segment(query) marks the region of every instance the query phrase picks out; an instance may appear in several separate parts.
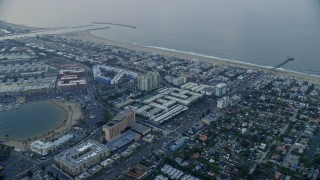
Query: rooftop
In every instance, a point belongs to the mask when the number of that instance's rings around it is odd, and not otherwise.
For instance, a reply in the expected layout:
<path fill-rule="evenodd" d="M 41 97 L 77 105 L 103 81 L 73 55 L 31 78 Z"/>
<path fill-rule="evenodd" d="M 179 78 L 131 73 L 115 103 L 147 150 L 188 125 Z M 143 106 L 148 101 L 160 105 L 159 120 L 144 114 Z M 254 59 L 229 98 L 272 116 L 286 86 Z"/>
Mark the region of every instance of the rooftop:
<path fill-rule="evenodd" d="M 130 130 L 127 131 L 119 136 L 110 141 L 106 144 L 106 148 L 112 151 L 116 150 L 126 145 L 127 145 L 132 142 L 136 139 L 140 137 L 140 135 L 139 134 L 134 132 Z"/>
<path fill-rule="evenodd" d="M 98 142 L 91 140 L 89 140 L 79 145 L 73 147 L 55 156 L 54 159 L 63 163 L 71 168 L 75 168 L 79 167 L 83 164 L 90 160 L 100 156 L 102 154 L 108 151 L 110 151 L 103 145 L 98 143 Z"/>

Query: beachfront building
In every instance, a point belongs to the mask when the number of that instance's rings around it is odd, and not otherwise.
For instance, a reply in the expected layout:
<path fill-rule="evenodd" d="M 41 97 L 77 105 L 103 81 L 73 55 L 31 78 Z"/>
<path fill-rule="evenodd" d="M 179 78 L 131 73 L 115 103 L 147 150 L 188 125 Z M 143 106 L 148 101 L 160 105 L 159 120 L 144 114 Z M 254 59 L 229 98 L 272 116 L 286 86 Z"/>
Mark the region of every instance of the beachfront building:
<path fill-rule="evenodd" d="M 92 140 L 89 140 L 79 145 L 73 147 L 59 154 L 54 157 L 54 161 L 58 168 L 59 168 L 71 175 L 75 176 L 82 172 L 99 163 L 105 159 L 110 155 L 110 150 L 105 146 L 104 145 Z"/>
<path fill-rule="evenodd" d="M 103 126 L 103 130 L 105 134 L 105 139 L 108 141 L 112 139 L 121 134 L 122 131 L 126 129 L 125 128 L 135 123 L 135 113 L 132 109 L 128 109 L 118 113 L 113 119 L 112 121 Z"/>
<path fill-rule="evenodd" d="M 160 85 L 160 76 L 159 72 L 148 72 L 147 74 L 139 75 L 137 81 L 138 85 L 138 89 L 141 91 L 149 91 L 158 88 Z"/>
<path fill-rule="evenodd" d="M 67 134 L 52 142 L 45 142 L 38 140 L 31 143 L 30 146 L 31 151 L 35 152 L 41 155 L 47 155 L 47 154 L 55 149 L 75 136 L 71 134 Z"/>
<path fill-rule="evenodd" d="M 54 144 L 51 142 L 45 142 L 37 140 L 37 141 L 32 142 L 30 145 L 30 147 L 31 151 L 35 152 L 41 155 L 46 155 L 51 151 L 54 149 Z"/>

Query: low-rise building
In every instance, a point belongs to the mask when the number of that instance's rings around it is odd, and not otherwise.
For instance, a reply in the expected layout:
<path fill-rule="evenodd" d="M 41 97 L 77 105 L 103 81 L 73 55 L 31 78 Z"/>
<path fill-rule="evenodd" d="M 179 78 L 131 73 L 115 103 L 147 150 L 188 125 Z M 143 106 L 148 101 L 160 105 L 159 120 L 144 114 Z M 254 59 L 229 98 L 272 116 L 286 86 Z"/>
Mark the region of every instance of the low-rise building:
<path fill-rule="evenodd" d="M 54 144 L 51 142 L 45 142 L 37 140 L 30 144 L 30 147 L 31 151 L 35 152 L 41 155 L 47 155 L 50 151 L 54 150 Z"/>
<path fill-rule="evenodd" d="M 48 153 L 56 148 L 62 144 L 66 142 L 70 139 L 74 137 L 72 134 L 67 134 L 52 142 L 44 142 L 39 140 L 35 141 L 34 142 L 30 144 L 30 147 L 31 151 L 35 152 L 41 155 L 47 155 Z"/>
<path fill-rule="evenodd" d="M 201 122 L 206 125 L 210 125 L 217 120 L 217 116 L 213 113 L 211 113 L 207 115 L 201 119 Z"/>
<path fill-rule="evenodd" d="M 62 66 L 67 69 L 61 69 L 59 73 L 57 84 L 56 86 L 58 91 L 70 91 L 77 90 L 86 89 L 87 85 L 85 78 L 85 69 L 81 67 L 71 66 Z"/>
<path fill-rule="evenodd" d="M 174 143 L 170 148 L 171 151 L 173 152 L 177 150 L 185 144 L 185 142 L 190 138 L 186 137 L 183 137 L 181 138 Z"/>
<path fill-rule="evenodd" d="M 108 142 L 107 142 L 106 146 L 109 150 L 114 151 L 115 151 L 121 148 L 125 147 L 133 142 L 137 140 L 141 137 L 141 135 L 130 130 L 129 130 L 124 133 L 120 135 Z"/>
<path fill-rule="evenodd" d="M 132 130 L 144 136 L 145 135 L 149 133 L 152 129 L 148 126 L 138 123 L 134 123 L 131 125 L 129 126 L 133 129 Z"/>

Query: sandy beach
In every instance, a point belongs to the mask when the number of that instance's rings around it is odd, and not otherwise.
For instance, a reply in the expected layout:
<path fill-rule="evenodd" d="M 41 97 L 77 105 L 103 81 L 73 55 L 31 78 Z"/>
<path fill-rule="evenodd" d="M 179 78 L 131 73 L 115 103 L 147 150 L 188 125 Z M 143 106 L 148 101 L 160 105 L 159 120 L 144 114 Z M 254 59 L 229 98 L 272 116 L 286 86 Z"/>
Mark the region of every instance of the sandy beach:
<path fill-rule="evenodd" d="M 77 121 L 81 119 L 82 118 L 82 114 L 81 109 L 76 103 L 72 101 L 60 102 L 56 100 L 51 99 L 50 102 L 64 110 L 65 116 L 63 122 L 57 127 L 55 129 L 35 138 L 30 138 L 30 141 L 26 140 L 24 140 L 14 139 L 9 137 L 8 139 L 9 140 L 4 142 L 4 144 L 15 147 L 15 149 L 24 150 L 25 150 L 25 142 L 27 142 L 27 147 L 29 148 L 30 143 L 31 143 L 36 140 L 49 141 L 53 139 L 57 138 L 69 130 L 73 125 L 77 124 Z"/>
<path fill-rule="evenodd" d="M 124 48 L 140 51 L 159 54 L 167 56 L 176 57 L 188 60 L 196 60 L 216 64 L 222 65 L 235 66 L 240 67 L 246 69 L 253 69 L 262 70 L 266 72 L 270 72 L 270 67 L 262 66 L 241 62 L 234 61 L 207 56 L 187 53 L 151 47 L 144 46 L 130 43 L 122 42 L 101 38 L 90 33 L 90 31 L 80 31 L 76 32 L 70 33 L 60 35 L 70 38 L 81 40 L 94 42 L 99 43 L 108 44 L 119 47 Z M 305 80 L 316 84 L 320 84 L 320 76 L 301 73 L 293 71 L 286 70 L 280 69 L 271 72 L 275 74 L 275 75 L 288 77 L 293 78 L 299 80 Z"/>

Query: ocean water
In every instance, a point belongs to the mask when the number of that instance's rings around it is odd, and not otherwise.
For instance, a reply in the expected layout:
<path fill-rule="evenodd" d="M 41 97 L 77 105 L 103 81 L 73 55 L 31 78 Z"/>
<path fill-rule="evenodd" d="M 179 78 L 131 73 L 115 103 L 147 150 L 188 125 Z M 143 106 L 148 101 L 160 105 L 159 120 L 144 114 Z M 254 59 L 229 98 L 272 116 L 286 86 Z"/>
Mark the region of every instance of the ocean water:
<path fill-rule="evenodd" d="M 157 47 L 200 54 L 267 66 L 275 66 L 279 64 L 289 56 L 295 56 L 295 61 L 286 65 L 282 68 L 301 72 L 320 75 L 320 0 L 314 0 L 222 0 L 119 0 L 40 0 L 0 0 L 0 20 L 5 20 L 12 23 L 22 24 L 39 27 L 61 27 L 87 25 L 93 22 L 107 22 L 135 26 L 136 28 L 112 25 L 106 25 L 112 28 L 91 32 L 99 37 Z"/>
<path fill-rule="evenodd" d="M 37 102 L 33 102 L 26 104 L 21 105 L 19 109 L 17 109 L 13 106 L 11 111 L 5 112 L 7 111 L 0 112 L 0 136 L 3 137 L 8 134 L 10 139 L 11 138 L 22 140 L 25 140 L 29 138 L 39 137 L 39 136 L 56 128 L 63 122 L 65 114 L 63 110 L 48 101 L 39 101 Z"/>

